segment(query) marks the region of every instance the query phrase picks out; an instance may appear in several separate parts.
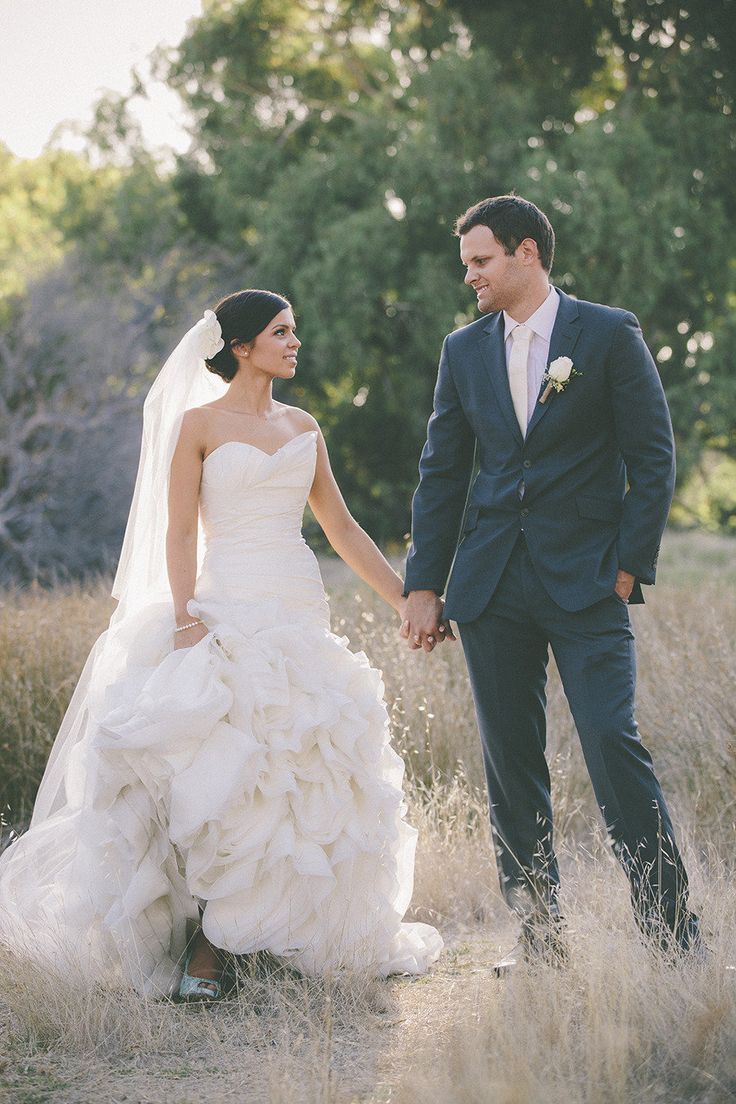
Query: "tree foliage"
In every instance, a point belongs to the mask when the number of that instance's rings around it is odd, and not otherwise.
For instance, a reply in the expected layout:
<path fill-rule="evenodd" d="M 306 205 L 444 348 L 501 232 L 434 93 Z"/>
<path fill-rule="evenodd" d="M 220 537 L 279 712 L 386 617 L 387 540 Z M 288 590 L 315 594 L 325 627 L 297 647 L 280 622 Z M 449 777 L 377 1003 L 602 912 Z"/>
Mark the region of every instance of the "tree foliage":
<path fill-rule="evenodd" d="M 675 4 L 650 0 L 542 0 L 525 19 L 511 0 L 482 5 L 463 0 L 429 3 L 296 4 L 272 0 L 268 3 L 212 3 L 172 64 L 171 74 L 197 118 L 192 155 L 178 169 L 191 194 L 206 193 L 191 217 L 206 209 L 209 231 L 224 244 L 242 242 L 260 279 L 294 296 L 305 340 L 300 397 L 326 422 L 342 481 L 361 515 L 383 539 L 403 529 L 441 336 L 470 310 L 449 230 L 456 215 L 478 197 L 514 189 L 548 210 L 558 230 L 557 282 L 574 294 L 635 309 L 662 370 L 677 427 L 683 479 L 705 445 L 733 451 L 736 441 L 722 414 L 723 394 L 733 387 L 727 334 L 736 290 L 729 225 L 733 211 L 733 79 L 736 48 L 730 2 Z"/>
<path fill-rule="evenodd" d="M 355 513 L 381 541 L 400 539 L 405 530 L 442 336 L 474 315 L 450 229 L 458 213 L 481 196 L 516 190 L 548 211 L 558 234 L 555 282 L 577 296 L 622 305 L 637 312 L 660 368 L 675 420 L 683 482 L 705 456 L 734 456 L 736 258 L 733 245 L 736 60 L 736 13 L 733 0 L 545 0 L 525 9 L 509 0 L 478 4 L 470 0 L 210 0 L 178 49 L 158 55 L 157 70 L 180 93 L 191 119 L 191 148 L 169 170 L 144 148 L 124 97 L 106 97 L 98 106 L 84 158 L 51 150 L 35 162 L 19 162 L 1 151 L 0 255 L 11 346 L 33 310 L 37 336 L 56 334 L 61 323 L 37 308 L 40 294 L 73 270 L 75 293 L 128 334 L 120 346 L 133 363 L 112 373 L 139 387 L 165 350 L 175 319 L 188 323 L 225 291 L 248 285 L 272 286 L 293 298 L 304 343 L 298 377 L 281 395 L 307 407 L 324 423 L 339 480 Z M 86 377 L 72 351 L 83 317 L 64 297 L 70 333 L 54 363 L 73 391 Z M 115 359 L 103 340 L 97 342 L 105 366 Z M 727 506 L 708 515 L 732 526 Z M 132 419 L 122 436 L 137 445 Z"/>

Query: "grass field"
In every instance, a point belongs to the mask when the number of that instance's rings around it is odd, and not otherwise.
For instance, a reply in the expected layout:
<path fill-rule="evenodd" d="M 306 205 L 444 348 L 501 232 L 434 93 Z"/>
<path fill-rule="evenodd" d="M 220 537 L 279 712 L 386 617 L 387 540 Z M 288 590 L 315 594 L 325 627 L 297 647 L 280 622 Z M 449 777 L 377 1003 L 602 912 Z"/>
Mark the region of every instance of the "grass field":
<path fill-rule="evenodd" d="M 498 952 L 514 941 L 515 932 L 496 890 L 475 724 L 459 645 L 445 645 L 430 657 L 406 651 L 390 615 L 331 560 L 325 564 L 335 628 L 383 670 L 396 745 L 406 759 L 410 818 L 421 831 L 411 918 L 431 921 L 442 929 L 448 948 L 431 974 L 420 979 L 303 981 L 263 959 L 252 962 L 240 980 L 238 997 L 216 1008 L 196 1010 L 66 982 L 0 950 L 0 1097 L 16 1104 L 111 1102 L 292 1102 L 342 1104 L 659 1104 L 697 1101 L 712 1104 L 736 1100 L 736 977 L 722 968 L 736 961 L 736 696 L 736 544 L 698 534 L 669 534 L 661 558 L 661 582 L 632 613 L 639 649 L 639 722 L 671 804 L 691 876 L 693 903 L 701 913 L 713 957 L 707 966 L 673 968 L 653 959 L 638 941 L 628 905 L 628 888 L 605 843 L 572 724 L 554 670 L 550 680 L 550 754 L 566 912 L 574 955 L 564 971 L 538 967 L 499 984 L 489 969 Z M 0 718 L 3 801 L 12 824 L 24 823 L 52 736 L 88 650 L 112 608 L 105 583 L 94 587 L 5 593 L 0 608 Z"/>

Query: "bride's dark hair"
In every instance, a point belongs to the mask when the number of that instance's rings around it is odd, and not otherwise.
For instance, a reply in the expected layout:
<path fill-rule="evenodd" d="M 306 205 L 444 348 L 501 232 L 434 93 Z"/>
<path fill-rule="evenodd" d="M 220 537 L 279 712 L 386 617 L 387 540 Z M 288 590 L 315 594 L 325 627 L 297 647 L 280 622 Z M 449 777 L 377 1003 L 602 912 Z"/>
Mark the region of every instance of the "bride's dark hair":
<path fill-rule="evenodd" d="M 255 339 L 275 316 L 291 306 L 287 299 L 274 292 L 258 289 L 247 289 L 227 295 L 213 308 L 221 327 L 224 346 L 215 356 L 205 361 L 207 368 L 228 382 L 234 378 L 238 368 L 238 362 L 232 351 L 232 344 L 247 343 Z"/>

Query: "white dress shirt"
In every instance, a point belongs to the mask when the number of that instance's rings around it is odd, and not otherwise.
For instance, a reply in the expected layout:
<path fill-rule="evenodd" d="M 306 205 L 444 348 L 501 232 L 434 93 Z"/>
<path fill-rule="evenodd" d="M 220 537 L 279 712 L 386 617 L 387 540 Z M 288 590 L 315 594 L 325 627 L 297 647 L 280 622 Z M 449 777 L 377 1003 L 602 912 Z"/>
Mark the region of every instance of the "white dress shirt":
<path fill-rule="evenodd" d="M 520 324 L 504 311 L 505 341 L 506 362 L 508 366 L 512 343 L 511 334 L 515 327 L 522 324 L 534 331 L 530 343 L 527 367 L 528 379 L 528 419 L 531 419 L 538 397 L 543 377 L 548 367 L 550 341 L 560 302 L 560 296 L 552 285 L 545 300 L 526 322 Z"/>

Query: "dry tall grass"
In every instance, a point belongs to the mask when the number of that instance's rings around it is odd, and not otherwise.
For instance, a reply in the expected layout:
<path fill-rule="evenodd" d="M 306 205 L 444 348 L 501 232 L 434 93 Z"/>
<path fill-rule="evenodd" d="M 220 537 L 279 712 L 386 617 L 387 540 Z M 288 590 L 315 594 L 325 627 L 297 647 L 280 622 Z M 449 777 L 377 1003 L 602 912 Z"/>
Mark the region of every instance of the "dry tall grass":
<path fill-rule="evenodd" d="M 0 954 L 0 1090 L 12 1104 L 179 1101 L 369 1104 L 643 1104 L 736 1101 L 736 979 L 722 968 L 736 959 L 734 849 L 736 811 L 735 584 L 729 543 L 673 536 L 663 552 L 665 582 L 649 595 L 648 609 L 633 611 L 640 656 L 639 717 L 679 826 L 698 908 L 714 953 L 708 966 L 673 968 L 653 960 L 637 940 L 625 883 L 603 840 L 579 749 L 556 677 L 550 685 L 550 744 L 567 917 L 574 951 L 569 968 L 529 971 L 499 985 L 489 966 L 515 933 L 498 896 L 492 862 L 477 737 L 459 645 L 445 645 L 430 657 L 409 653 L 396 637 L 394 624 L 363 588 L 334 581 L 334 626 L 383 669 L 396 739 L 408 762 L 411 818 L 420 830 L 413 915 L 440 925 L 449 947 L 430 976 L 382 983 L 360 978 L 306 982 L 262 960 L 250 963 L 240 979 L 238 998 L 210 1010 L 197 1010 L 94 987 L 75 987 L 6 952 Z M 0 612 L 0 720 L 5 801 L 16 824 L 24 819 L 53 732 L 90 644 L 111 611 L 103 584 L 92 589 L 5 594 Z"/>

